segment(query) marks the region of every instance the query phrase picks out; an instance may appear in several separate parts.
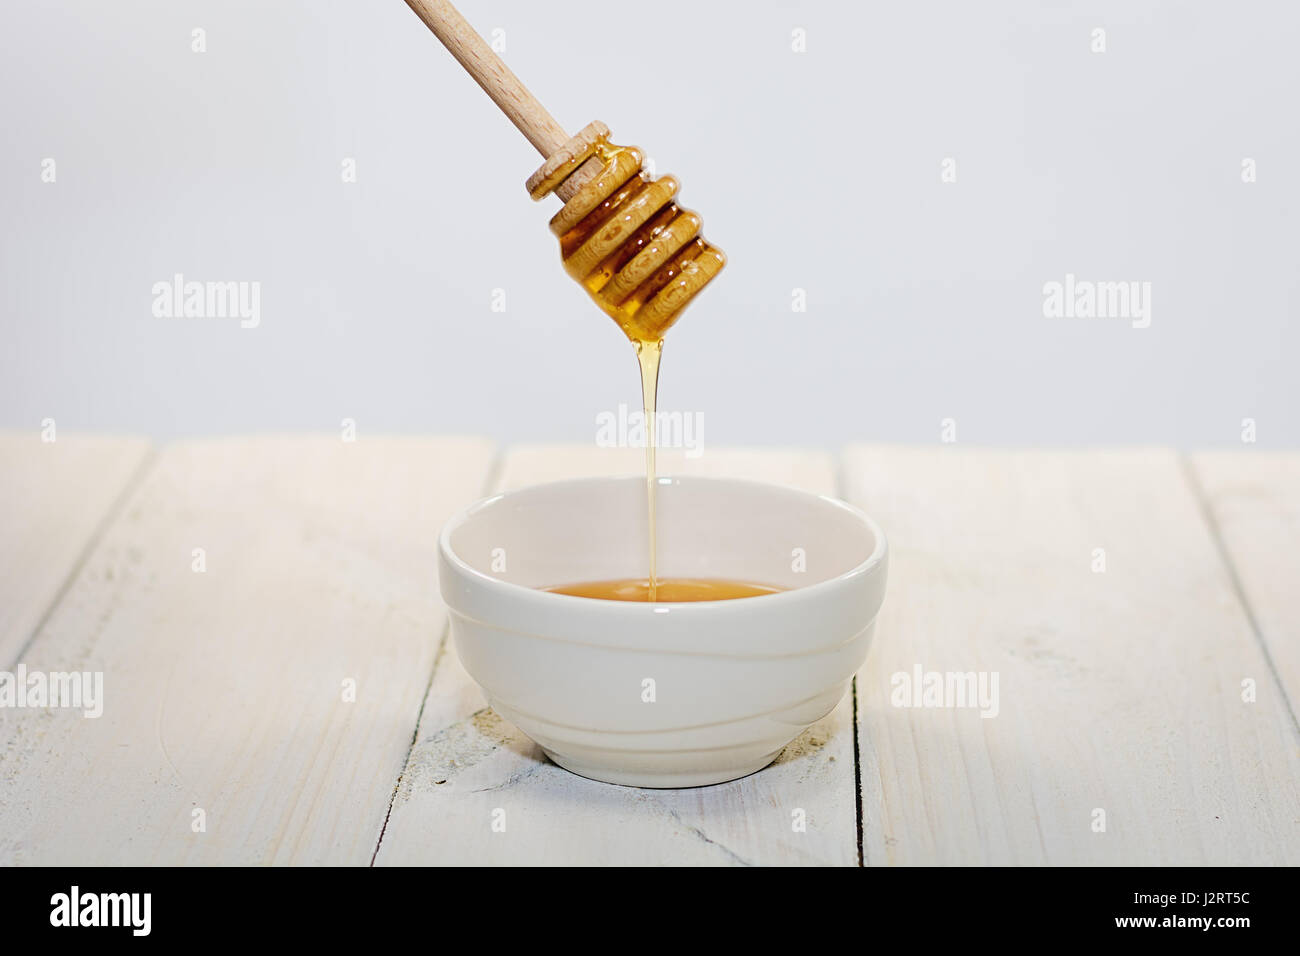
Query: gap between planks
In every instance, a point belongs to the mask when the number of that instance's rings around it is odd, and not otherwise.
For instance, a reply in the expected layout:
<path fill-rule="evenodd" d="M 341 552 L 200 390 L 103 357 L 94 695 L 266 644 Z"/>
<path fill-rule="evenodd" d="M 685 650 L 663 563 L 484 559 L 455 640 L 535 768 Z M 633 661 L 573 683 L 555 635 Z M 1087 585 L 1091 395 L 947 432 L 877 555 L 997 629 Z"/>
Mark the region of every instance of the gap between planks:
<path fill-rule="evenodd" d="M 378 781 L 400 773 L 424 687 L 410 662 L 431 673 L 445 619 L 432 588 L 431 544 L 447 515 L 476 497 L 497 448 L 483 439 L 364 439 L 348 446 L 331 437 L 266 436 L 172 444 L 161 451 L 32 641 L 25 658 L 43 670 L 100 670 L 110 675 L 110 704 L 101 721 L 54 720 L 29 710 L 0 713 L 0 858 L 10 862 L 369 862 L 392 791 Z M 367 689 L 354 704 L 339 703 L 338 679 L 348 676 Z M 189 560 L 192 545 L 204 545 L 208 573 L 196 576 Z M 206 836 L 190 829 L 190 806 L 207 808 Z"/>
<path fill-rule="evenodd" d="M 864 835 L 864 810 L 862 780 L 861 739 L 858 680 L 863 668 L 859 668 L 850 683 L 852 744 L 854 775 L 854 804 L 856 824 L 856 864 L 860 869 L 866 866 Z M 840 500 L 848 502 L 851 491 L 851 485 L 846 471 L 845 456 L 842 451 L 835 456 L 835 481 L 836 493 Z M 880 638 L 879 630 L 873 644 Z M 888 585 L 885 596 L 888 601 Z M 880 619 L 877 612 L 877 626 Z"/>
<path fill-rule="evenodd" d="M 81 574 L 91 556 L 102 541 L 109 528 L 117 521 L 125 507 L 139 488 L 159 458 L 159 449 L 151 444 L 83 545 L 76 559 L 46 607 L 14 655 L 12 663 L 17 664 L 26 655 L 39 634 L 68 592 L 76 578 Z"/>
<path fill-rule="evenodd" d="M 1272 654 L 1257 612 L 1245 588 L 1241 572 L 1225 540 L 1222 527 L 1204 484 L 1190 455 L 1179 453 L 1179 458 L 1189 485 L 1199 504 L 1203 516 L 1234 592 L 1243 609 L 1264 659 L 1286 704 L 1296 731 L 1300 736 L 1300 719 L 1297 715 L 1296 702 Z"/>
<path fill-rule="evenodd" d="M 383 843 L 391 817 L 392 809 L 406 773 L 418 738 L 425 709 L 440 665 L 443 660 L 451 640 L 450 631 L 450 618 L 443 623 L 442 634 L 412 731 L 411 740 L 397 776 L 390 796 L 383 823 L 368 865 L 373 868 Z M 497 485 L 504 468 L 507 451 L 505 447 L 497 447 L 481 488 L 481 497 L 487 497 Z"/>
<path fill-rule="evenodd" d="M 145 438 L 68 434 L 52 442 L 34 432 L 0 430 L 0 526 L 6 530 L 0 541 L 0 667 L 16 664 L 29 649 L 33 637 L 57 605 L 122 502 L 122 496 L 140 476 L 140 469 L 146 467 L 152 446 Z"/>
<path fill-rule="evenodd" d="M 1224 561 L 1176 454 L 1168 449 L 1042 451 L 854 445 L 846 450 L 851 500 L 880 519 L 891 541 L 891 579 L 878 642 L 858 678 L 864 863 L 1275 863 L 1299 858 L 1296 724 L 1247 617 L 1248 606 L 1233 590 Z M 898 709 L 891 702 L 892 674 L 922 664 L 929 669 L 1002 673 L 1001 716 L 986 723 L 970 711 Z M 1112 565 L 1106 575 L 1089 574 L 1088 552 L 1101 543 Z M 1088 814 L 1107 807 L 1110 837 L 1090 835 Z M 1244 698 L 1238 680 L 1260 674 L 1258 704 Z M 1249 526 L 1239 528 L 1238 554 L 1248 554 Z M 1271 508 L 1255 502 L 1256 521 Z"/>

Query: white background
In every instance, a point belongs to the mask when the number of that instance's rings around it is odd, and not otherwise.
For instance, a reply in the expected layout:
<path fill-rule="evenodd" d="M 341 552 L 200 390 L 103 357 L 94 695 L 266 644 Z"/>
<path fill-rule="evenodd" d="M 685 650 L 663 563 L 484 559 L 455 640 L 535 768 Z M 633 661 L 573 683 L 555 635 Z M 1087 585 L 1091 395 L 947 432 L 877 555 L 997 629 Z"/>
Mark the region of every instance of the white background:
<path fill-rule="evenodd" d="M 956 418 L 960 442 L 1238 444 L 1243 417 L 1256 418 L 1261 446 L 1300 444 L 1299 291 L 1300 4 L 1286 3 L 658 2 L 611 10 L 607 1 L 463 0 L 462 11 L 483 33 L 504 29 L 507 62 L 571 132 L 597 117 L 683 181 L 683 195 L 731 263 L 668 335 L 661 407 L 703 412 L 706 444 L 837 444 L 852 439 L 937 442 L 942 418 Z M 503 440 L 593 440 L 596 414 L 638 400 L 632 348 L 563 271 L 546 223 L 557 201 L 533 205 L 522 184 L 541 161 L 400 0 L 216 2 L 7 2 L 0 38 L 0 322 L 0 425 L 35 429 L 49 416 L 63 429 L 179 435 L 335 429 L 353 417 L 360 432 L 484 433 Z M 260 281 L 261 327 L 241 330 L 237 319 L 155 319 L 150 287 L 178 272 L 190 279 Z M 1070 272 L 1083 279 L 1151 281 L 1152 321 L 1044 319 L 1042 285 Z M 341 182 L 343 158 L 355 157 L 359 182 Z M 956 159 L 958 182 L 940 182 L 943 158 Z M 56 159 L 57 183 L 40 182 L 42 159 Z M 792 289 L 806 288 L 808 312 L 791 312 Z M 1241 182 L 1244 157 L 1257 160 L 1258 183 Z M 193 28 L 207 30 L 207 53 L 191 52 Z M 1089 52 L 1095 27 L 1106 29 L 1106 53 Z M 793 29 L 807 30 L 807 53 L 791 51 Z M 491 312 L 492 289 L 505 289 L 507 312 Z"/>

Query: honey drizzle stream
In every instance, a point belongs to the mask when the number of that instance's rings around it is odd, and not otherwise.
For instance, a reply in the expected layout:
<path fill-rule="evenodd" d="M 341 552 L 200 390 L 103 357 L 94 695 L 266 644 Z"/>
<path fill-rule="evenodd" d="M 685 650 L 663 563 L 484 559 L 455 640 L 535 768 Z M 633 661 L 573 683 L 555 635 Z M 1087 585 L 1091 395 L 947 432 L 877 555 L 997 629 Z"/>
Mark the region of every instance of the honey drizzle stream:
<path fill-rule="evenodd" d="M 619 326 L 635 346 L 639 363 L 645 416 L 649 558 L 648 601 L 658 600 L 656 502 L 656 399 L 663 338 L 688 303 L 725 266 L 726 255 L 699 235 L 702 223 L 698 214 L 675 203 L 678 181 L 670 176 L 656 178 L 644 170 L 641 150 L 608 143 L 608 129 L 597 122 L 586 130 L 545 164 L 527 183 L 531 197 L 539 200 L 555 190 L 589 159 L 599 160 L 600 170 L 569 194 L 562 209 L 550 220 L 551 231 L 558 237 L 565 269 Z"/>
<path fill-rule="evenodd" d="M 656 472 L 657 419 L 656 413 L 658 380 L 663 340 L 634 342 L 640 370 L 646 433 L 646 476 L 648 519 L 649 560 L 648 575 L 648 601 L 656 602 L 658 589 L 657 568 Z"/>

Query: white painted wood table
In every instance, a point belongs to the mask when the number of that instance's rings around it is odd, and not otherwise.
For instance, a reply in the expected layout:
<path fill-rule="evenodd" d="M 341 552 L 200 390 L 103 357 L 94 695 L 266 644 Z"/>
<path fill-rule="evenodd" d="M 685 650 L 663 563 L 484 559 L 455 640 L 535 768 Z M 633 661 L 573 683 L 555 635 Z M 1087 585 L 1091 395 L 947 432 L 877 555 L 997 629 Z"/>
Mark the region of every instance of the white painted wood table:
<path fill-rule="evenodd" d="M 487 708 L 450 647 L 435 581 L 435 536 L 446 516 L 488 491 L 568 476 L 638 471 L 640 453 L 558 445 L 500 449 L 483 439 L 272 437 L 184 442 L 156 448 L 141 439 L 0 435 L 0 671 L 104 673 L 103 716 L 51 708 L 0 708 L 0 863 L 9 864 L 1073 864 L 1300 864 L 1300 454 L 1221 452 L 1183 456 L 1165 449 L 1065 452 L 852 446 L 839 455 L 809 450 L 713 450 L 692 462 L 666 453 L 664 469 L 755 477 L 842 496 L 874 514 L 892 542 L 891 581 L 875 644 L 848 698 L 764 771 L 731 784 L 685 791 L 632 790 L 589 782 L 550 765 L 531 742 Z M 894 676 L 915 671 L 997 674 L 998 709 L 896 707 Z M 508 807 L 509 832 L 492 832 L 491 811 Z M 792 810 L 805 811 L 807 830 L 792 828 Z"/>

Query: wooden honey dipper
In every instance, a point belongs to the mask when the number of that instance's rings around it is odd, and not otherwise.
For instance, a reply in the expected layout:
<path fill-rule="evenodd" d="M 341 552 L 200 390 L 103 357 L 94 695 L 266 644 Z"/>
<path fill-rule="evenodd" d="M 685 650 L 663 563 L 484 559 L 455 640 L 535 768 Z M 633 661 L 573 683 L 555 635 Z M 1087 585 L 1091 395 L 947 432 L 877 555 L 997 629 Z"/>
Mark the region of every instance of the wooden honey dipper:
<path fill-rule="evenodd" d="M 555 192 L 566 203 L 550 222 L 550 229 L 559 237 L 564 267 L 634 343 L 659 342 L 689 302 L 725 266 L 725 254 L 700 236 L 701 217 L 674 202 L 680 184 L 672 175 L 656 179 L 643 170 L 644 155 L 639 149 L 610 144 L 608 127 L 596 120 L 571 138 L 448 0 L 405 0 L 411 8 L 547 161 L 525 183 L 534 201 Z"/>

